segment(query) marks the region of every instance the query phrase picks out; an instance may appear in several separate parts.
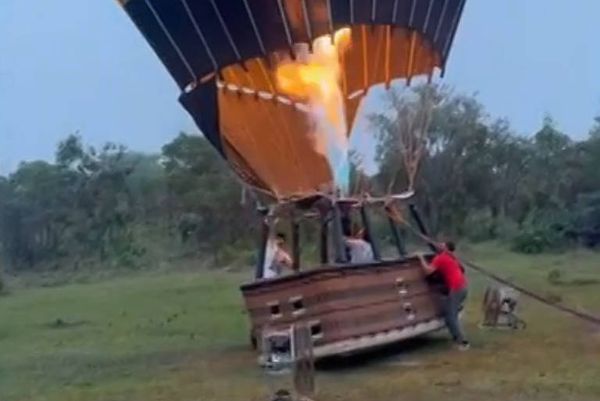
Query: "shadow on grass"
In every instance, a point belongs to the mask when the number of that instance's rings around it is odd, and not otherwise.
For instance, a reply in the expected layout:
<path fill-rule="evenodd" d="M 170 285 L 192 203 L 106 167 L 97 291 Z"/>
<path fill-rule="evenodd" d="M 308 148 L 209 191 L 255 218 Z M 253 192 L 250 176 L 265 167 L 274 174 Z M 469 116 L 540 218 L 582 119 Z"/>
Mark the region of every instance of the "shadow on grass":
<path fill-rule="evenodd" d="M 423 336 L 396 343 L 353 354 L 328 357 L 317 362 L 316 369 L 326 372 L 340 372 L 357 369 L 361 369 L 370 365 L 390 363 L 396 361 L 400 362 L 413 363 L 407 360 L 426 356 L 432 353 L 440 352 L 447 349 L 449 342 L 444 336 Z"/>

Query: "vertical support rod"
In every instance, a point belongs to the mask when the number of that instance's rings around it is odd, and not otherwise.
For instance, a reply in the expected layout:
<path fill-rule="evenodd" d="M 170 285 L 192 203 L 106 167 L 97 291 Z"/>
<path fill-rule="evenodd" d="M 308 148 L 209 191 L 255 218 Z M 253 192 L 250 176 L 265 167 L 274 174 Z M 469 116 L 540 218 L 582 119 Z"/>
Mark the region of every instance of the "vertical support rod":
<path fill-rule="evenodd" d="M 418 211 L 415 204 L 410 204 L 409 207 L 410 212 L 418 227 L 421 234 L 427 237 L 429 237 L 428 231 L 424 224 Z M 434 252 L 438 251 L 437 250 L 436 246 L 431 241 L 427 241 L 429 248 Z"/>
<path fill-rule="evenodd" d="M 258 210 L 261 220 L 261 234 L 258 245 L 259 247 L 258 252 L 258 256 L 256 264 L 255 273 L 255 279 L 259 280 L 263 278 L 267 244 L 269 237 L 270 232 L 270 228 L 266 218 L 268 211 L 265 207 Z"/>
<path fill-rule="evenodd" d="M 321 223 L 320 230 L 320 263 L 324 265 L 328 264 L 329 262 L 328 236 L 329 225 L 327 220 L 328 216 L 326 214 L 322 214 L 320 222 Z"/>
<path fill-rule="evenodd" d="M 364 24 L 361 29 L 362 44 L 363 64 L 363 88 L 366 94 L 369 88 L 369 71 L 368 56 L 367 33 L 367 29 Z"/>
<path fill-rule="evenodd" d="M 362 222 L 370 243 L 372 249 L 374 260 L 381 261 L 381 256 L 377 242 L 373 235 L 372 227 L 366 206 L 364 205 L 360 207 L 360 211 Z"/>
<path fill-rule="evenodd" d="M 300 270 L 301 262 L 300 257 L 301 259 L 300 236 L 299 234 L 300 226 L 296 219 L 292 219 L 291 227 L 292 233 L 292 249 L 293 261 L 292 268 L 294 272 L 298 272 Z"/>
<path fill-rule="evenodd" d="M 334 239 L 335 261 L 337 263 L 347 263 L 348 260 L 344 243 L 343 236 L 342 217 L 342 213 L 340 207 L 337 203 L 334 203 L 333 208 L 333 220 L 334 228 L 333 232 L 334 236 L 333 241 Z"/>
<path fill-rule="evenodd" d="M 410 85 L 411 81 L 413 75 L 414 63 L 416 48 L 417 33 L 414 29 L 411 33 L 410 41 L 410 45 L 409 56 L 407 60 L 407 86 Z"/>
<path fill-rule="evenodd" d="M 392 234 L 394 242 L 400 258 L 404 258 L 406 255 L 406 250 L 405 248 L 399 232 L 398 227 L 394 220 L 392 218 L 388 217 L 388 221 Z"/>
<path fill-rule="evenodd" d="M 384 61 L 385 71 L 385 88 L 388 89 L 390 88 L 391 74 L 390 70 L 391 54 L 391 43 L 392 29 L 389 25 L 385 27 L 385 57 Z"/>

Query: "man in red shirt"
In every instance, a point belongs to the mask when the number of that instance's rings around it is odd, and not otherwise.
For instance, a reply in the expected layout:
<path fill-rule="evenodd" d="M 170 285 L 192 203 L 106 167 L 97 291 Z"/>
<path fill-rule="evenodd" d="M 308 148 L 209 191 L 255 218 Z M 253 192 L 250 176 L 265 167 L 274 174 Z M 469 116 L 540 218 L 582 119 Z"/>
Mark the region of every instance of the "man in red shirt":
<path fill-rule="evenodd" d="M 447 242 L 441 245 L 441 251 L 435 256 L 430 264 L 426 262 L 423 255 L 418 255 L 424 270 L 428 275 L 437 272 L 440 274 L 448 290 L 448 294 L 443 306 L 444 318 L 449 331 L 452 336 L 454 341 L 462 351 L 469 348 L 469 343 L 465 338 L 459 320 L 459 314 L 461 307 L 465 301 L 467 296 L 467 281 L 461 264 L 453 254 L 455 247 L 454 242 Z"/>

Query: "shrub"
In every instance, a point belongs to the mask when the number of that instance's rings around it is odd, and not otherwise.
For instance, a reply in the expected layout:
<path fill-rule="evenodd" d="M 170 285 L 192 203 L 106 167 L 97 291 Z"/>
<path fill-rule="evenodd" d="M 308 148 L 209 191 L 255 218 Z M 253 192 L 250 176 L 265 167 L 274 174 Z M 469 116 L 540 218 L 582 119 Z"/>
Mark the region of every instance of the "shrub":
<path fill-rule="evenodd" d="M 510 241 L 514 239 L 519 232 L 518 224 L 506 217 L 493 217 L 489 211 L 477 211 L 469 215 L 465 221 L 464 227 L 464 231 L 466 238 L 475 243 L 493 240 Z"/>
<path fill-rule="evenodd" d="M 524 253 L 531 254 L 541 253 L 548 250 L 561 251 L 565 249 L 569 244 L 567 233 L 570 229 L 572 218 L 567 211 L 559 208 L 550 208 L 546 209 L 536 209 L 530 212 L 522 226 L 521 230 L 514 238 L 512 242 L 513 250 Z"/>
<path fill-rule="evenodd" d="M 495 229 L 496 239 L 501 241 L 508 242 L 512 241 L 520 232 L 518 224 L 514 221 L 507 218 L 502 218 L 497 220 Z"/>
<path fill-rule="evenodd" d="M 534 231 L 523 231 L 514 238 L 512 242 L 512 249 L 515 251 L 528 254 L 534 254 L 541 253 L 547 245 L 544 240 L 543 236 L 538 233 Z"/>
<path fill-rule="evenodd" d="M 556 285 L 560 284 L 563 275 L 561 271 L 556 269 L 552 269 L 548 274 L 548 280 L 550 284 Z"/>
<path fill-rule="evenodd" d="M 0 295 L 5 293 L 7 290 L 7 285 L 5 277 L 1 269 L 0 271 Z"/>
<path fill-rule="evenodd" d="M 221 246 L 215 251 L 214 265 L 211 267 L 218 268 L 237 269 L 246 268 L 249 266 L 254 266 L 256 262 L 257 251 L 255 247 L 240 242 Z"/>
<path fill-rule="evenodd" d="M 519 233 L 515 236 L 512 242 L 512 247 L 515 251 L 528 254 L 537 254 L 549 250 L 559 251 L 565 249 L 565 237 L 562 231 L 556 229 L 550 226 L 542 225 L 540 226 L 534 226 L 526 227 Z"/>
<path fill-rule="evenodd" d="M 489 212 L 485 211 L 477 211 L 470 214 L 466 219 L 464 225 L 464 233 L 467 238 L 468 239 L 473 242 L 481 242 L 494 239 L 495 221 Z"/>

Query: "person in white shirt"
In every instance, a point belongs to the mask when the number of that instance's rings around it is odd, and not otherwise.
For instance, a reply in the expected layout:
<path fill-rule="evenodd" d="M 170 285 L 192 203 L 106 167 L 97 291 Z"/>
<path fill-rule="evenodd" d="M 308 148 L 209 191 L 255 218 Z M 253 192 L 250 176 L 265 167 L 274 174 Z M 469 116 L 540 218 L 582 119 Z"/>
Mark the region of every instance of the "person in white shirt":
<path fill-rule="evenodd" d="M 364 239 L 364 229 L 354 229 L 355 234 L 345 238 L 345 243 L 349 250 L 350 258 L 350 262 L 354 264 L 370 263 L 374 261 L 374 257 L 371 244 Z"/>
<path fill-rule="evenodd" d="M 263 277 L 264 279 L 274 278 L 282 275 L 286 269 L 292 271 L 293 261 L 286 249 L 286 237 L 284 233 L 279 233 L 273 238 L 269 239 L 265 255 L 265 259 Z"/>

